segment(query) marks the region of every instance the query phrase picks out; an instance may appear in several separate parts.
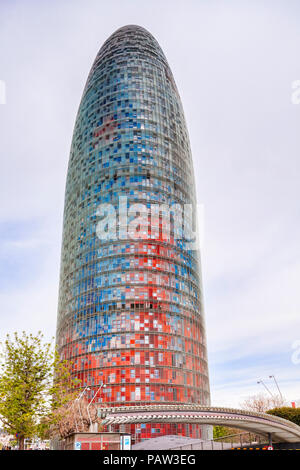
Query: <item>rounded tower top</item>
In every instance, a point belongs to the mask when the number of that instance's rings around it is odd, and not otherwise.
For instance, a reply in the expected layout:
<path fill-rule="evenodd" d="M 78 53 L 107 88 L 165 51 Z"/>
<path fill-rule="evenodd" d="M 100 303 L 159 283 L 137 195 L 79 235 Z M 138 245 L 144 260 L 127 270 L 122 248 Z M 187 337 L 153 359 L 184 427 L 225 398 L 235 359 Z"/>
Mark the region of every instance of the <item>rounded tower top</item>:
<path fill-rule="evenodd" d="M 106 64 L 117 57 L 124 57 L 125 50 L 126 52 L 127 62 L 133 58 L 149 59 L 154 65 L 162 67 L 180 101 L 179 95 L 174 78 L 166 58 L 158 42 L 150 32 L 144 28 L 138 25 L 126 25 L 119 28 L 104 42 L 97 55 L 90 71 L 84 91 L 84 94 L 94 79 Z"/>
<path fill-rule="evenodd" d="M 154 47 L 159 50 L 164 58 L 164 55 L 161 48 L 159 44 L 153 35 L 145 28 L 138 25 L 126 25 L 119 28 L 113 33 L 111 35 L 104 43 L 100 51 L 108 44 L 115 40 L 120 41 L 125 40 L 127 44 L 133 43 L 131 44 L 137 45 L 137 40 L 143 38 L 148 44 Z"/>

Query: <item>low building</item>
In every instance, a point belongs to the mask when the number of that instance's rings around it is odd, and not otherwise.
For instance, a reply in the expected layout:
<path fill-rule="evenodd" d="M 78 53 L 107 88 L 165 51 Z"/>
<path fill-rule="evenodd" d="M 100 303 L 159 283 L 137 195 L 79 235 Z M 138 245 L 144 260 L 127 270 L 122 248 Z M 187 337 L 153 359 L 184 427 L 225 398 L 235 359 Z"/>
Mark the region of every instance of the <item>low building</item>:
<path fill-rule="evenodd" d="M 53 446 L 53 450 L 130 450 L 131 447 L 130 442 L 131 441 L 130 437 L 126 434 L 111 432 L 101 432 L 97 433 L 85 432 L 72 433 L 66 439 L 55 442 Z"/>

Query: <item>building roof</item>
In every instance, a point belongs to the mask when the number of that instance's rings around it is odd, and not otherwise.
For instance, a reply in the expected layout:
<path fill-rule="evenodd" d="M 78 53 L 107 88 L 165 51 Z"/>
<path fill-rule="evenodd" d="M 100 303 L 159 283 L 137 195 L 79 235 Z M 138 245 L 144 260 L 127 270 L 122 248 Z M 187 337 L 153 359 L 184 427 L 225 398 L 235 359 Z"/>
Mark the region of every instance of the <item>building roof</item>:
<path fill-rule="evenodd" d="M 182 446 L 186 446 L 186 445 L 199 443 L 202 441 L 198 439 L 192 439 L 192 438 L 175 435 L 168 435 L 149 439 L 133 445 L 131 450 L 166 450 Z"/>

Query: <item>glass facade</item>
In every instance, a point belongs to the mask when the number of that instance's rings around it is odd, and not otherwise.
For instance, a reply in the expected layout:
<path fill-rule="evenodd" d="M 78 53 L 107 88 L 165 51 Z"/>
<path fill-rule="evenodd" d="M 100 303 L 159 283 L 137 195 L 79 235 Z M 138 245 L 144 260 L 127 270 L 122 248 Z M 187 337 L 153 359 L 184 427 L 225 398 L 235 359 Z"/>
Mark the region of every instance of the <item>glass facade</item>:
<path fill-rule="evenodd" d="M 199 250 L 190 249 L 187 240 L 181 235 L 182 227 L 175 224 L 173 207 L 188 205 L 196 206 L 194 176 L 189 140 L 180 98 L 170 69 L 159 45 L 149 32 L 138 26 L 126 26 L 116 31 L 104 44 L 98 53 L 87 80 L 76 119 L 70 154 L 65 197 L 57 333 L 57 344 L 62 357 L 73 360 L 73 374 L 81 380 L 81 387 L 90 386 L 89 395 L 93 395 L 101 383 L 105 383 L 95 401 L 112 406 L 129 405 L 150 405 L 154 403 L 195 403 L 207 405 L 210 401 Z M 137 440 L 167 434 L 177 434 L 200 437 L 201 429 L 198 425 L 136 424 L 130 430 Z M 110 209 L 118 215 L 109 236 L 99 237 L 99 222 Z M 143 210 L 147 212 L 143 223 L 138 224 L 134 235 L 124 230 Z M 151 209 L 163 206 L 171 208 L 170 224 L 167 228 L 162 212 Z M 120 217 L 120 202 L 125 208 L 128 220 Z M 185 227 L 192 226 L 192 216 L 184 218 Z"/>

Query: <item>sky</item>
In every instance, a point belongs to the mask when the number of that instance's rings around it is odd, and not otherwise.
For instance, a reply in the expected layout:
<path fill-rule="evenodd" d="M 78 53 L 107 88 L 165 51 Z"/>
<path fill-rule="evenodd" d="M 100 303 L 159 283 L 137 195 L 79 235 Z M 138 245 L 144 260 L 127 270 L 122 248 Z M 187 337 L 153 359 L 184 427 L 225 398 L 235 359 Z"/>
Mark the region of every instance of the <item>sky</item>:
<path fill-rule="evenodd" d="M 74 123 L 82 92 L 92 63 L 101 45 L 116 29 L 127 24 L 138 24 L 149 30 L 160 43 L 174 75 L 184 107 L 191 143 L 196 178 L 198 202 L 204 205 L 204 241 L 202 251 L 203 279 L 212 404 L 238 407 L 248 396 L 263 392 L 262 385 L 256 382 L 262 378 L 275 394 L 274 384 L 268 377 L 274 373 L 287 403 L 300 398 L 300 292 L 300 213 L 299 192 L 300 170 L 300 106 L 292 102 L 292 86 L 300 77 L 299 47 L 300 43 L 300 4 L 298 0 L 153 0 L 149 1 L 125 0 L 0 0 L 0 82 L 5 84 L 6 104 L 0 104 L 0 151 L 1 161 L 0 184 L 0 340 L 13 331 L 43 331 L 47 339 L 55 335 L 65 179 Z"/>

